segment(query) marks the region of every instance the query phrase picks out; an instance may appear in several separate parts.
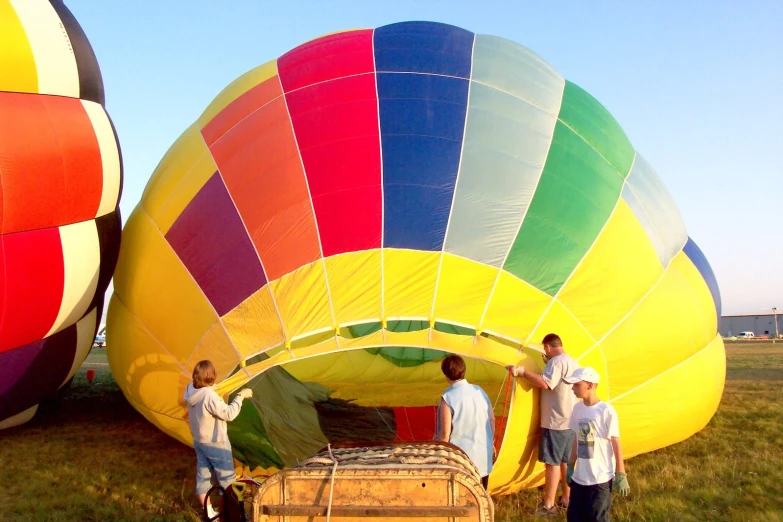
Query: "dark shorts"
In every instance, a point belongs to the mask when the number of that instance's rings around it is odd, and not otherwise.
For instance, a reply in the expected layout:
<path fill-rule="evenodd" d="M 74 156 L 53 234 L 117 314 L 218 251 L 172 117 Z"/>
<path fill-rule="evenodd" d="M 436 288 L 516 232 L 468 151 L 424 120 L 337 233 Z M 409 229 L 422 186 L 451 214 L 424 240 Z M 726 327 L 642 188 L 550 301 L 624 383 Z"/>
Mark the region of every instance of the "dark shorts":
<path fill-rule="evenodd" d="M 571 454 L 575 434 L 571 429 L 561 430 L 553 430 L 542 428 L 539 444 L 539 452 L 538 461 L 551 465 L 559 465 L 568 462 Z"/>
<path fill-rule="evenodd" d="M 571 489 L 567 517 L 567 522 L 610 522 L 609 518 L 612 501 L 612 481 L 601 484 L 583 486 L 572 480 L 570 484 Z"/>

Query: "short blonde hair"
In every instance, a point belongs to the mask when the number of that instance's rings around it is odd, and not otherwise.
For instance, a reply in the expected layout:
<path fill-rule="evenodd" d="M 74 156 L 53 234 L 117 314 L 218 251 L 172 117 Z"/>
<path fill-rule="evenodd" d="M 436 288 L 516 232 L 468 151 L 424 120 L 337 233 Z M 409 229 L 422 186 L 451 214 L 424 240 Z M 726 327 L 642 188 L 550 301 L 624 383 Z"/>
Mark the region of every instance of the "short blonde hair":
<path fill-rule="evenodd" d="M 195 365 L 192 376 L 193 385 L 196 389 L 213 385 L 216 379 L 216 370 L 212 362 L 208 360 L 202 360 Z"/>

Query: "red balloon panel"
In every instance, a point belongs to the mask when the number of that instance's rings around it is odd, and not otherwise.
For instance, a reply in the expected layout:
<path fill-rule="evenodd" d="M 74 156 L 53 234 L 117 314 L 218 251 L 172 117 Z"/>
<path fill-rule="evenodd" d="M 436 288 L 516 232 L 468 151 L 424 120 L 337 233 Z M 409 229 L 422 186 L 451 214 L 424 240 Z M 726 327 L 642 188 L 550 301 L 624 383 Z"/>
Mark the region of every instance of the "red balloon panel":
<path fill-rule="evenodd" d="M 39 340 L 45 336 L 56 320 L 61 304 L 64 286 L 64 264 L 59 229 L 51 228 L 1 236 L 0 245 L 2 255 L 0 262 L 0 315 L 2 319 L 0 326 L 0 353 Z"/>

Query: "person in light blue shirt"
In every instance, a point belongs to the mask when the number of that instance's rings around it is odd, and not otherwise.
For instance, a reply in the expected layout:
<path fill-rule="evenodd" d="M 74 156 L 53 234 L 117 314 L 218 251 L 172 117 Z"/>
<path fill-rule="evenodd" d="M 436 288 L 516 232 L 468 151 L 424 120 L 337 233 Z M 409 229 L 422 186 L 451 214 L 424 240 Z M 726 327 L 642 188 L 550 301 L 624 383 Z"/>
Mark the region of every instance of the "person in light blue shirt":
<path fill-rule="evenodd" d="M 450 442 L 464 451 L 476 466 L 482 479 L 485 490 L 488 485 L 488 476 L 492 469 L 494 450 L 493 444 L 495 420 L 491 402 L 481 387 L 469 383 L 465 378 L 466 366 L 464 361 L 459 355 L 450 355 L 443 360 L 441 368 L 450 385 L 442 394 L 438 410 L 438 428 L 435 440 Z"/>

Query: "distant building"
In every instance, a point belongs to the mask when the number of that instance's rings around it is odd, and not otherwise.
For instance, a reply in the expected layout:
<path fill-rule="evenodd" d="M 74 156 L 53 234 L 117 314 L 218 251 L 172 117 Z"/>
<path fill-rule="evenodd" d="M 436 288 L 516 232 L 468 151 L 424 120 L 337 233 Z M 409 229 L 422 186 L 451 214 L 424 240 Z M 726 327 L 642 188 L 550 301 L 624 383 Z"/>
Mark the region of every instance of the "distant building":
<path fill-rule="evenodd" d="M 753 333 L 757 336 L 761 336 L 765 335 L 773 339 L 776 334 L 776 320 L 778 328 L 778 335 L 783 334 L 783 321 L 780 317 L 783 310 L 778 310 L 777 314 L 771 310 L 768 312 L 761 312 L 725 315 L 721 316 L 719 326 L 719 333 L 724 337 L 737 336 L 742 332 L 748 331 Z"/>

